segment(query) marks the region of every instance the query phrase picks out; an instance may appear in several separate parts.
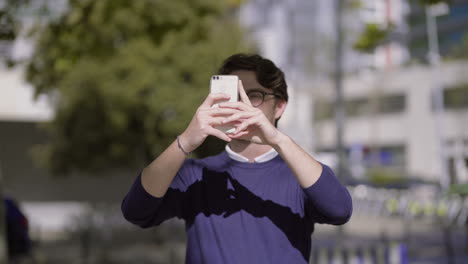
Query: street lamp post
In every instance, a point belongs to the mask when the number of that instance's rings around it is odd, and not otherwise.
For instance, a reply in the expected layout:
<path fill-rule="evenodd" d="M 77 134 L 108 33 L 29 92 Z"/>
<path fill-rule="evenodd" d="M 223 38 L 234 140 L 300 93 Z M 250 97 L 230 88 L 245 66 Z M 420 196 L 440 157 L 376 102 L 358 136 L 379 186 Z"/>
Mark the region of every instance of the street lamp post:
<path fill-rule="evenodd" d="M 450 184 L 450 176 L 448 171 L 447 156 L 445 144 L 444 140 L 442 119 L 444 111 L 444 98 L 443 89 L 439 77 L 440 59 L 440 55 L 438 41 L 438 36 L 436 20 L 437 16 L 448 13 L 448 7 L 446 4 L 442 3 L 443 4 L 431 5 L 426 6 L 426 18 L 429 47 L 429 59 L 433 72 L 432 76 L 433 84 L 433 94 L 435 113 L 434 117 L 435 119 L 435 132 L 438 142 L 440 165 L 441 166 L 440 175 L 440 184 L 443 191 L 446 191 Z"/>
<path fill-rule="evenodd" d="M 448 13 L 448 6 L 444 3 L 438 3 L 440 4 L 426 6 L 426 18 L 429 47 L 429 59 L 433 72 L 432 76 L 433 80 L 433 93 L 435 113 L 434 117 L 435 119 L 435 133 L 438 140 L 440 167 L 440 184 L 443 192 L 447 191 L 450 184 L 450 176 L 448 171 L 447 156 L 442 126 L 444 127 L 442 123 L 444 111 L 444 99 L 443 88 L 440 79 L 438 78 L 440 66 L 440 55 L 438 41 L 438 34 L 436 21 L 436 17 Z M 451 264 L 455 263 L 451 232 L 451 228 L 449 223 L 445 223 L 443 226 L 443 231 L 445 243 L 445 248 L 447 256 L 447 263 Z"/>
<path fill-rule="evenodd" d="M 344 41 L 343 32 L 342 22 L 343 8 L 343 0 L 335 0 L 335 18 L 336 34 L 334 76 L 336 96 L 335 99 L 335 112 L 336 134 L 336 150 L 338 158 L 337 175 L 340 180 L 345 180 L 345 163 L 344 136 L 344 132 L 345 114 L 343 94 L 343 39 Z"/>

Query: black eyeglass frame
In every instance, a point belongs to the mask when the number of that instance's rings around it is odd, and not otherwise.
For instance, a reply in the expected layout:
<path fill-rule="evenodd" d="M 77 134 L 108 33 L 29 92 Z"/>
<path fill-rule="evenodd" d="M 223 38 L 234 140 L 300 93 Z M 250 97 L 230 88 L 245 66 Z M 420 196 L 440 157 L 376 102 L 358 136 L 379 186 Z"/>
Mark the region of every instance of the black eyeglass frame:
<path fill-rule="evenodd" d="M 249 94 L 254 93 L 260 93 L 262 96 L 262 100 L 260 104 L 256 105 L 251 105 L 254 107 L 258 107 L 262 105 L 265 101 L 265 96 L 268 95 L 272 95 L 276 97 L 277 98 L 279 98 L 279 95 L 276 93 L 270 93 L 258 90 L 252 90 L 246 93 L 247 97 L 249 97 Z"/>

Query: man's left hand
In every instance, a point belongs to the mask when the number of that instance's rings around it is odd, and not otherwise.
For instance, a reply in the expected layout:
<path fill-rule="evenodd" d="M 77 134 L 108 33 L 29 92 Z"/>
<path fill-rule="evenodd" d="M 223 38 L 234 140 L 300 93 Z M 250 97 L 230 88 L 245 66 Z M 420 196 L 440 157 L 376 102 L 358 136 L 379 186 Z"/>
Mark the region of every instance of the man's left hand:
<path fill-rule="evenodd" d="M 220 103 L 218 107 L 225 108 L 231 108 L 240 110 L 240 112 L 232 115 L 224 120 L 223 124 L 233 123 L 235 127 L 235 132 L 228 134 L 229 138 L 247 140 L 257 144 L 277 145 L 280 139 L 283 134 L 277 129 L 259 108 L 253 107 L 244 89 L 241 81 L 239 81 L 239 92 L 241 101 L 237 102 L 228 102 Z"/>

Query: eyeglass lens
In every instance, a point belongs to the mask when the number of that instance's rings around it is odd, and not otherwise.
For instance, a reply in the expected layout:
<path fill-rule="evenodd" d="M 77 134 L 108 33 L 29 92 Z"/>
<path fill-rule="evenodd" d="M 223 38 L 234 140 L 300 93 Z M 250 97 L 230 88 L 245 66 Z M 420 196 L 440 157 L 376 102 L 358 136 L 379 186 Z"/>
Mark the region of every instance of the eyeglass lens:
<path fill-rule="evenodd" d="M 250 92 L 247 94 L 252 105 L 253 107 L 258 106 L 262 104 L 264 99 L 264 94 L 260 92 L 252 91 L 254 92 Z"/>

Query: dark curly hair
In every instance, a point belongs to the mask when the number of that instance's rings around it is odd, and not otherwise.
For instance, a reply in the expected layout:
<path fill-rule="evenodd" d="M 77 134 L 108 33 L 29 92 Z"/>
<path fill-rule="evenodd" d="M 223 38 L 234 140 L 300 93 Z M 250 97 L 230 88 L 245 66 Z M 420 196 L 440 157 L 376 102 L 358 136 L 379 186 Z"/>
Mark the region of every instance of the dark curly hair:
<path fill-rule="evenodd" d="M 276 97 L 283 100 L 288 101 L 287 85 L 284 74 L 272 61 L 257 54 L 246 54 L 241 53 L 232 55 L 225 60 L 218 71 L 218 74 L 229 74 L 237 70 L 246 70 L 255 72 L 257 80 L 263 87 L 270 89 L 275 93 Z"/>

